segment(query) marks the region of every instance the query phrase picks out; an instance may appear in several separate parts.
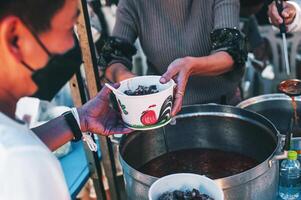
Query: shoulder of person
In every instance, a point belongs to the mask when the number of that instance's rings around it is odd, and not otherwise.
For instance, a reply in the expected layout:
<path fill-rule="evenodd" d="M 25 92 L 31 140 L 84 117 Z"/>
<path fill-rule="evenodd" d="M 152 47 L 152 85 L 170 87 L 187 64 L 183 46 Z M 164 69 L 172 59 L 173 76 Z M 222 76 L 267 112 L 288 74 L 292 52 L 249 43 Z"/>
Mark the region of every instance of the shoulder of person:
<path fill-rule="evenodd" d="M 36 143 L 29 140 L 25 142 L 19 140 L 16 142 L 14 137 L 8 140 L 14 139 L 13 147 L 9 148 L 7 146 L 10 142 L 4 142 L 6 148 L 0 143 L 0 161 L 1 164 L 0 169 L 0 199 L 14 199 L 35 200 L 42 199 L 46 200 L 55 199 L 70 199 L 70 198 L 61 167 L 58 161 L 52 153 Z M 16 130 L 10 127 L 4 129 L 8 133 L 14 133 Z M 3 131 L 3 126 L 0 126 L 0 130 Z"/>
<path fill-rule="evenodd" d="M 32 131 L 25 126 L 19 126 L 15 127 L 9 126 L 5 124 L 0 124 L 0 158 L 3 162 L 2 163 L 11 164 L 15 166 L 19 163 L 22 167 L 27 165 L 33 167 L 41 164 L 42 163 L 54 163 L 55 166 L 59 165 L 58 161 L 48 148 L 38 139 Z"/>
<path fill-rule="evenodd" d="M 50 152 L 49 151 L 41 142 L 37 137 L 26 125 L 22 125 L 15 122 L 15 124 L 11 125 L 13 124 L 0 123 L 0 149 L 5 150 L 14 150 L 22 148 L 22 149 L 27 148 L 36 148 L 40 150 L 46 151 Z"/>
<path fill-rule="evenodd" d="M 19 199 L 26 200 L 51 200 L 56 199 L 69 200 L 70 196 L 60 165 L 53 160 L 48 156 L 40 152 L 32 154 L 35 151 L 18 152 L 14 151 L 2 161 L 0 157 L 0 162 L 4 163 L 0 168 L 0 199 L 6 199 L 15 200 Z"/>

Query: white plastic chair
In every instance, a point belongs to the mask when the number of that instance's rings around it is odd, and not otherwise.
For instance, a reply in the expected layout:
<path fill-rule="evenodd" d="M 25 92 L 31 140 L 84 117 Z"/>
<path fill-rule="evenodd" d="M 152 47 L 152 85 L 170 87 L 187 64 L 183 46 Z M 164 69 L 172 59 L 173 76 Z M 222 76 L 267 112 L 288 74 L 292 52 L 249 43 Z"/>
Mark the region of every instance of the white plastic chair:
<path fill-rule="evenodd" d="M 300 44 L 301 40 L 301 34 L 300 32 L 289 34 L 287 38 L 288 48 L 289 57 L 290 69 L 290 75 L 287 75 L 285 69 L 285 61 L 283 55 L 284 54 L 283 49 L 283 44 L 281 35 L 280 35 L 278 30 L 269 25 L 265 26 L 260 26 L 259 29 L 263 37 L 264 37 L 268 40 L 271 47 L 273 57 L 272 62 L 274 66 L 274 71 L 276 76 L 275 81 L 278 80 L 282 80 L 296 77 L 296 61 L 298 45 Z"/>

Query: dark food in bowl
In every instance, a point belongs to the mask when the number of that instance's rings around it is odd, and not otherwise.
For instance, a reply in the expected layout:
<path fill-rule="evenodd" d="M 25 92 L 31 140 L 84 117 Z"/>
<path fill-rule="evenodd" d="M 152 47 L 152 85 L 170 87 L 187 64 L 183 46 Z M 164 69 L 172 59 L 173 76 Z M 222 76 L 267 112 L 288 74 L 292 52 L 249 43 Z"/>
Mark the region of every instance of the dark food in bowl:
<path fill-rule="evenodd" d="M 199 190 L 195 189 L 191 190 L 193 191 L 187 190 L 185 192 L 178 190 L 176 190 L 172 192 L 166 192 L 161 195 L 158 200 L 215 200 L 206 194 L 201 194 Z"/>
<path fill-rule="evenodd" d="M 152 85 L 148 87 L 146 86 L 139 85 L 137 89 L 133 91 L 132 90 L 128 90 L 124 91 L 125 94 L 131 96 L 138 96 L 152 94 L 157 93 L 160 91 L 158 90 L 156 85 Z"/>

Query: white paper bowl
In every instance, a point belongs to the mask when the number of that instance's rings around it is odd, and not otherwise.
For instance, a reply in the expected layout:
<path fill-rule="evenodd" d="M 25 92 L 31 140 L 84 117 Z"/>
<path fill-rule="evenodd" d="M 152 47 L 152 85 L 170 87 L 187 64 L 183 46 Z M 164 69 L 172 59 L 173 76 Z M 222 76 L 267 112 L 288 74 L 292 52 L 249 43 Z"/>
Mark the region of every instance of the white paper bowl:
<path fill-rule="evenodd" d="M 161 127 L 168 123 L 171 119 L 171 111 L 173 100 L 173 91 L 176 83 L 172 80 L 165 84 L 162 84 L 159 82 L 160 76 L 139 76 L 141 77 L 136 77 L 122 81 L 120 87 L 117 89 L 123 93 L 129 89 L 133 91 L 137 89 L 139 85 L 146 86 L 156 85 L 159 92 L 153 94 L 138 96 L 131 96 L 114 93 L 116 97 L 120 110 L 122 114 L 122 118 L 126 125 L 131 128 L 137 130 L 147 130 Z"/>
<path fill-rule="evenodd" d="M 224 200 L 224 195 L 222 190 L 213 180 L 201 175 L 188 173 L 180 173 L 178 174 L 174 174 L 163 177 L 159 179 L 152 184 L 148 193 L 149 200 L 158 200 L 161 195 L 166 192 L 172 192 L 175 190 L 185 191 L 187 190 L 198 189 L 202 194 L 206 194 L 215 199 L 216 200 Z"/>

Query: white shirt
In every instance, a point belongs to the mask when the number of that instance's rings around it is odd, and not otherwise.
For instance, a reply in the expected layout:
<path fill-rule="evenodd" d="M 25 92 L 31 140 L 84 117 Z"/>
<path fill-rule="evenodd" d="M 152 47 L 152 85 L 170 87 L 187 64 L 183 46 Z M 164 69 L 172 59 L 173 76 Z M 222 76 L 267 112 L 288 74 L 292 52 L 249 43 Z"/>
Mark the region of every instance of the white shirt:
<path fill-rule="evenodd" d="M 288 32 L 295 32 L 299 31 L 300 33 L 301 29 L 301 9 L 300 4 L 301 6 L 301 2 L 300 0 L 296 0 L 294 1 L 287 1 L 287 3 L 289 3 L 293 5 L 296 9 L 296 15 L 294 20 L 291 24 L 287 26 L 288 30 Z"/>
<path fill-rule="evenodd" d="M 0 112 L 0 200 L 69 200 L 70 196 L 66 184 L 59 161 L 56 158 L 50 151 L 26 125 L 22 125 L 9 118 Z"/>

